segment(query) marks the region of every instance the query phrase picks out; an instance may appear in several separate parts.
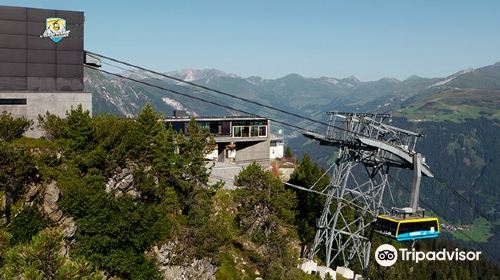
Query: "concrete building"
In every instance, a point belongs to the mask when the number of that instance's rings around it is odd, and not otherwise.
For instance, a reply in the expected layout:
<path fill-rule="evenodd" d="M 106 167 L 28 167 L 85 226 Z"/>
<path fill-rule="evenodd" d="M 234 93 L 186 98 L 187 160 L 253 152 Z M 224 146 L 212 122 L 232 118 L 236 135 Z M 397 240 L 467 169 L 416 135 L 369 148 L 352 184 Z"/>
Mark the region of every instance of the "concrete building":
<path fill-rule="evenodd" d="M 216 161 L 226 163 L 250 163 L 254 161 L 260 163 L 265 166 L 269 166 L 270 160 L 270 144 L 271 140 L 270 133 L 270 121 L 265 118 L 242 116 L 233 116 L 229 117 L 197 117 L 196 121 L 200 126 L 208 129 L 214 137 L 216 144 L 212 153 L 206 156 L 207 158 Z M 170 118 L 164 120 L 166 125 L 171 125 L 177 131 L 189 134 L 188 125 L 191 117 L 185 116 L 178 116 Z"/>
<path fill-rule="evenodd" d="M 81 104 L 84 109 L 92 112 L 92 100 L 91 93 L 84 92 L 83 80 L 84 46 L 83 32 L 84 28 L 84 13 L 80 12 L 0 6 L 0 113 L 6 112 L 11 114 L 15 117 L 25 117 L 36 122 L 38 115 L 48 112 L 63 117 L 68 110 Z M 35 125 L 32 130 L 28 131 L 26 136 L 37 137 L 41 136 L 41 132 Z"/>

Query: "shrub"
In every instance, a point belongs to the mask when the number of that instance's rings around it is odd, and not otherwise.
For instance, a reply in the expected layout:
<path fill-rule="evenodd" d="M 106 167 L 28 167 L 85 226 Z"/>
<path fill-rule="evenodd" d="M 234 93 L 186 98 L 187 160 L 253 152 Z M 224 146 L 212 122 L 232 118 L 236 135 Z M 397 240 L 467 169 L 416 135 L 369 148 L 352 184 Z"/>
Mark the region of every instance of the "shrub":
<path fill-rule="evenodd" d="M 3 112 L 0 116 L 0 140 L 5 141 L 11 141 L 18 138 L 22 137 L 23 133 L 27 131 L 33 124 L 33 120 L 29 120 L 24 117 L 20 118 L 14 118 L 9 114 Z"/>
<path fill-rule="evenodd" d="M 84 261 L 74 259 L 70 260 L 60 254 L 62 236 L 57 230 L 51 229 L 46 229 L 34 236 L 30 243 L 17 245 L 8 250 L 4 257 L 4 264 L 0 269 L 0 279 L 83 279 L 92 280 L 103 279 L 100 273 L 91 265 Z"/>
<path fill-rule="evenodd" d="M 66 119 L 61 118 L 48 112 L 47 112 L 45 116 L 39 115 L 38 118 L 38 127 L 44 131 L 44 137 L 52 141 L 57 139 L 61 139 L 66 138 L 65 132 L 67 129 L 67 123 Z"/>
<path fill-rule="evenodd" d="M 27 242 L 35 235 L 41 230 L 49 225 L 49 221 L 43 216 L 37 208 L 33 207 L 27 207 L 20 212 L 12 221 L 9 228 L 9 232 L 12 236 L 10 242 L 14 245 Z"/>

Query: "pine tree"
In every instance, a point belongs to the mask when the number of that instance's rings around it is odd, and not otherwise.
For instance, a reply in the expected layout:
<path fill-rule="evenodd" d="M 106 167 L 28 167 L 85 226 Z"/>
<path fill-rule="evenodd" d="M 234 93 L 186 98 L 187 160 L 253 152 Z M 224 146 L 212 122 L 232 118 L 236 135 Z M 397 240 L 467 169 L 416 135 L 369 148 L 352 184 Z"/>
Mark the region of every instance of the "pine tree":
<path fill-rule="evenodd" d="M 0 192 L 4 192 L 4 209 L 2 209 L 5 215 L 8 224 L 10 221 L 10 207 L 25 190 L 28 184 L 35 181 L 38 172 L 32 157 L 28 150 L 11 144 L 4 143 L 0 141 Z"/>
<path fill-rule="evenodd" d="M 324 197 L 316 194 L 300 190 L 292 189 L 296 192 L 298 204 L 297 206 L 298 212 L 295 224 L 297 227 L 301 242 L 301 254 L 303 258 L 307 253 L 307 248 L 311 246 L 315 236 L 316 228 L 316 221 L 318 217 L 320 217 L 323 207 Z M 289 182 L 293 184 L 308 188 L 311 188 L 316 183 L 314 189 L 318 190 L 322 190 L 328 185 L 330 180 L 328 175 L 322 176 L 324 172 L 310 158 L 308 154 L 305 154 L 302 161 L 291 176 Z"/>
<path fill-rule="evenodd" d="M 286 146 L 284 154 L 284 157 L 289 159 L 293 158 L 293 154 L 290 146 Z"/>
<path fill-rule="evenodd" d="M 94 280 L 103 279 L 103 277 L 92 265 L 87 262 L 79 260 L 70 260 L 60 254 L 62 237 L 58 231 L 51 229 L 47 229 L 33 237 L 30 243 L 17 245 L 6 252 L 4 258 L 4 264 L 0 268 L 0 278 L 5 279 L 81 279 Z"/>
<path fill-rule="evenodd" d="M 72 141 L 71 144 L 72 149 L 76 151 L 82 151 L 90 149 L 90 147 L 93 141 L 94 137 L 90 114 L 89 111 L 84 111 L 81 105 L 78 105 L 78 107 L 68 112 L 66 116 L 66 122 L 67 124 L 66 131 L 63 133 Z"/>
<path fill-rule="evenodd" d="M 296 253 L 290 245 L 295 236 L 296 232 L 290 229 L 295 217 L 295 199 L 294 194 L 291 190 L 286 190 L 282 182 L 268 171 L 265 171 L 261 166 L 254 162 L 242 170 L 235 178 L 235 184 L 241 188 L 237 190 L 236 202 L 240 205 L 236 219 L 242 235 L 249 237 L 252 242 L 261 247 L 264 252 L 260 264 L 269 279 L 286 279 L 285 273 L 286 267 L 290 267 L 295 266 L 295 262 L 297 257 Z"/>

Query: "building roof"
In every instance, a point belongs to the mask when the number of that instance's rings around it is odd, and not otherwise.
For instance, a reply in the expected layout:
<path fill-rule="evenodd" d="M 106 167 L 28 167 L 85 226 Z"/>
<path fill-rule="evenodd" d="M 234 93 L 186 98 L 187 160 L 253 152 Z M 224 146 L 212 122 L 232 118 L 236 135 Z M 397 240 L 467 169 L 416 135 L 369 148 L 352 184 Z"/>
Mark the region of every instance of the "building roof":
<path fill-rule="evenodd" d="M 267 120 L 269 119 L 263 117 L 249 116 L 194 116 L 195 120 L 198 121 L 229 121 L 248 120 Z M 183 117 L 168 117 L 164 119 L 163 120 L 163 121 L 168 122 L 178 122 L 189 121 L 191 118 L 191 116 L 187 116 Z"/>

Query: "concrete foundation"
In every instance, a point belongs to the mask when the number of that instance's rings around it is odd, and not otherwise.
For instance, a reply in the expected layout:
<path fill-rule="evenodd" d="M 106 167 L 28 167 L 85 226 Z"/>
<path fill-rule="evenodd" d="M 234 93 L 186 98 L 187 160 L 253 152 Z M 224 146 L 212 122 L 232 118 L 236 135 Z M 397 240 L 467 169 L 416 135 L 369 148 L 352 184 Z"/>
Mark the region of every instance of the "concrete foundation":
<path fill-rule="evenodd" d="M 0 104 L 0 113 L 5 112 L 9 113 L 14 117 L 25 117 L 34 121 L 34 124 L 31 129 L 26 132 L 26 137 L 38 138 L 43 135 L 43 131 L 40 130 L 37 125 L 37 120 L 39 115 L 44 115 L 48 112 L 61 117 L 65 117 L 67 111 L 71 110 L 72 106 L 74 108 L 81 104 L 84 110 L 88 110 L 92 115 L 92 94 L 83 92 L 57 92 L 52 93 L 48 92 L 0 92 L 0 99 L 26 99 L 26 104 L 4 105 Z"/>

